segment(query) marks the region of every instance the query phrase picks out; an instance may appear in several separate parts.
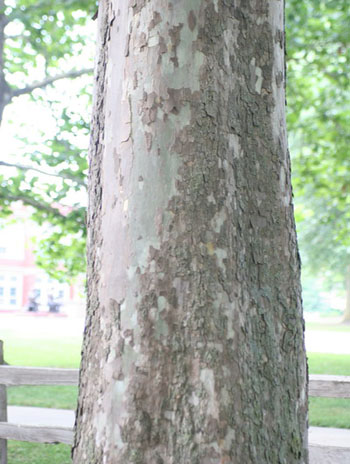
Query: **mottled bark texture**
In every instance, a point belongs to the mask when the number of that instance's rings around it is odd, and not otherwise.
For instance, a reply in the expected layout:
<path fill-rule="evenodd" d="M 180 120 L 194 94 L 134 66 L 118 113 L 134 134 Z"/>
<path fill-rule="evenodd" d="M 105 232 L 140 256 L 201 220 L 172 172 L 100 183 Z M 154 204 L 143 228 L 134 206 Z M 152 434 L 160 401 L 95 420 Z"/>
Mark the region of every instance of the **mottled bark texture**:
<path fill-rule="evenodd" d="M 290 464 L 307 462 L 306 416 L 307 412 L 306 367 L 297 252 L 285 127 L 283 2 L 279 0 L 103 0 L 99 12 L 99 44 L 91 150 L 89 230 L 88 311 L 84 344 L 76 438 L 73 454 L 75 464 Z"/>

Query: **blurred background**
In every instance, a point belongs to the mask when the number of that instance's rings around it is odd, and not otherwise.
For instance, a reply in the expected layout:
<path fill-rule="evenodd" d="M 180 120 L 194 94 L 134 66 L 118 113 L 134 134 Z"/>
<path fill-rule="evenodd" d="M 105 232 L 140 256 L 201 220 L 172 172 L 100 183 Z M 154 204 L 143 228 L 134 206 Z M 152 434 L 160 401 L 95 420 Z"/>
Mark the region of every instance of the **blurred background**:
<path fill-rule="evenodd" d="M 96 0 L 69 0 L 53 2 L 49 0 L 0 0 L 0 339 L 5 340 L 5 359 L 12 364 L 35 366 L 78 367 L 85 309 L 85 224 L 87 165 L 96 23 L 92 19 L 96 10 Z M 287 69 L 287 120 L 292 166 L 295 212 L 302 265 L 302 282 L 306 329 L 306 343 L 311 373 L 350 375 L 350 158 L 349 154 L 350 140 L 350 22 L 348 0 L 286 0 Z M 75 387 L 46 387 L 38 388 L 21 387 L 10 389 L 9 398 L 12 405 L 75 409 L 77 393 Z M 50 446 L 10 441 L 10 463 L 70 463 L 68 445 Z M 314 425 L 350 428 L 350 408 L 346 400 L 311 398 L 310 423 Z"/>

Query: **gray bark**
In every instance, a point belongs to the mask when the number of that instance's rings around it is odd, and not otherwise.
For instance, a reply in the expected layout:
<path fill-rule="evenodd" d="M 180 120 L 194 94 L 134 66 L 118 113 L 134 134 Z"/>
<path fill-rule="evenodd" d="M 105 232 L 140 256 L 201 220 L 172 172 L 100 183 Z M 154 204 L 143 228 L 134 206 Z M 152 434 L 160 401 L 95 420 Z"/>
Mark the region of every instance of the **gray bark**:
<path fill-rule="evenodd" d="M 239 2 L 196 0 L 114 0 L 102 1 L 99 8 L 99 39 L 90 159 L 90 204 L 88 218 L 88 303 L 73 463 L 194 464 L 280 464 L 307 463 L 307 388 L 299 271 L 285 126 L 283 2 L 278 0 L 247 0 Z"/>

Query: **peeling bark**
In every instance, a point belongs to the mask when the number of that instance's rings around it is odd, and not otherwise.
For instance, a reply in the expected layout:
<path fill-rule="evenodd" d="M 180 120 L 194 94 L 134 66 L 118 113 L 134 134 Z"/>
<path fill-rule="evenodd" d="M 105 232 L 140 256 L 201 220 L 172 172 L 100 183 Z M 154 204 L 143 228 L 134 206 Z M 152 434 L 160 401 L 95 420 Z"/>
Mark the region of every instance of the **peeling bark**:
<path fill-rule="evenodd" d="M 282 464 L 307 463 L 307 389 L 299 269 L 290 180 L 290 167 L 285 128 L 283 2 L 279 0 L 212 1 L 206 0 L 104 0 L 99 9 L 99 44 L 91 148 L 88 265 L 88 305 L 73 463 L 188 464 Z"/>

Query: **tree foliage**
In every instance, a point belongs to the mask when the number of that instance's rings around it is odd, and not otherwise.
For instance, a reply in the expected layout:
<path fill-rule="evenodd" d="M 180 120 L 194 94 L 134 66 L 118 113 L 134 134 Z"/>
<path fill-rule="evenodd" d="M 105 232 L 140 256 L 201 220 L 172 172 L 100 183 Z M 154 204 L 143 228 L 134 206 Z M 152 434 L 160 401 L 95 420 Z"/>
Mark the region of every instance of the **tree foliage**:
<path fill-rule="evenodd" d="M 350 84 L 349 80 L 350 68 L 350 42 L 348 8 L 348 0 L 310 0 L 302 2 L 291 0 L 288 4 L 287 12 L 288 50 L 288 124 L 291 148 L 293 159 L 294 189 L 296 196 L 299 237 L 303 259 L 306 267 L 314 272 L 335 270 L 343 273 L 350 256 L 349 224 L 350 210 L 350 161 L 348 150 L 350 143 Z"/>
<path fill-rule="evenodd" d="M 87 26 L 96 8 L 96 0 L 68 0 L 54 3 L 48 0 L 37 1 L 33 0 L 7 1 L 0 0 L 0 110 L 16 104 L 16 100 L 35 102 L 42 107 L 45 115 L 49 114 L 51 130 L 47 129 L 47 121 L 42 121 L 43 127 L 35 137 L 28 133 L 28 127 L 18 133 L 16 149 L 1 158 L 0 189 L 1 215 L 11 214 L 11 204 L 16 200 L 33 207 L 33 219 L 50 226 L 44 239 L 38 242 L 38 263 L 56 278 L 69 278 L 84 270 L 85 256 L 85 203 L 82 199 L 86 188 L 88 130 L 88 109 L 91 98 L 91 55 L 87 49 L 94 49 L 93 38 L 88 35 Z M 72 78 L 79 81 L 72 86 Z M 28 113 L 28 122 L 32 116 Z"/>

